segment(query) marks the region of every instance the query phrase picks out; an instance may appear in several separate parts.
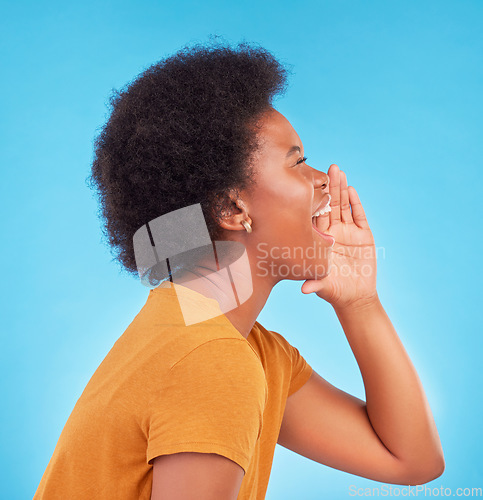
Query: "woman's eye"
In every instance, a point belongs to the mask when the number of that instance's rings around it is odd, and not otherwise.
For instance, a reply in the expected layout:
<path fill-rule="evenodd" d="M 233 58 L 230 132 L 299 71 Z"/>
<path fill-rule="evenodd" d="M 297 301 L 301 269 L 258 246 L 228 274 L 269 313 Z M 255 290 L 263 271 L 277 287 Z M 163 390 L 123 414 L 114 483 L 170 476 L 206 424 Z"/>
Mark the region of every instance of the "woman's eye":
<path fill-rule="evenodd" d="M 304 157 L 299 159 L 296 163 L 296 165 L 297 165 L 306 161 L 307 159 L 308 158 L 304 156 Z"/>

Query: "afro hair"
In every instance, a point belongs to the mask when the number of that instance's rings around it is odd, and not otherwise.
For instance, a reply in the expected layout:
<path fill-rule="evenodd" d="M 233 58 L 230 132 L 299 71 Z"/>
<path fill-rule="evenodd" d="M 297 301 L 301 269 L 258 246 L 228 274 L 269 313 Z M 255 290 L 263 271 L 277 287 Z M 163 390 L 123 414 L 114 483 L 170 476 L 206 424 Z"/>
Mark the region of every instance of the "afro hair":
<path fill-rule="evenodd" d="M 137 273 L 132 236 L 141 226 L 161 215 L 200 202 L 211 240 L 222 238 L 219 215 L 230 204 L 226 194 L 231 189 L 246 189 L 253 179 L 252 158 L 258 147 L 255 124 L 260 115 L 272 106 L 273 98 L 284 93 L 287 85 L 287 69 L 266 49 L 243 42 L 234 47 L 224 43 L 199 44 L 184 47 L 176 53 L 151 66 L 119 91 L 112 91 L 109 117 L 95 140 L 92 167 L 88 182 L 97 193 L 104 234 L 115 258 L 128 273 Z"/>

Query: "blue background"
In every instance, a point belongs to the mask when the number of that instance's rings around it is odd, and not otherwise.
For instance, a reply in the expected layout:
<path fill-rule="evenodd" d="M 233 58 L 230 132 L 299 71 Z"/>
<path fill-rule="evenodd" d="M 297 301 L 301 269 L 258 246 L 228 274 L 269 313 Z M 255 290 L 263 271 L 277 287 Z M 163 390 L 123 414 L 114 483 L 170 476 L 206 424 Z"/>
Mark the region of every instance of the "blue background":
<path fill-rule="evenodd" d="M 481 253 L 482 119 L 482 41 L 483 1 L 378 1 L 218 2 L 91 1 L 79 2 L 3 2 L 0 21 L 1 51 L 1 198 L 2 202 L 1 359 L 2 411 L 0 417 L 2 460 L 2 499 L 30 498 L 34 493 L 69 414 L 93 372 L 145 302 L 148 292 L 139 282 L 121 273 L 102 242 L 95 198 L 84 182 L 91 163 L 93 137 L 107 116 L 106 102 L 112 88 L 119 88 L 149 65 L 190 42 L 206 41 L 209 34 L 220 34 L 230 41 L 257 41 L 294 69 L 287 95 L 275 103 L 299 132 L 311 165 L 324 170 L 336 162 L 359 192 L 379 249 L 378 290 L 382 301 L 416 367 L 425 388 L 440 434 L 446 458 L 446 473 L 427 487 L 482 487 Z M 364 389 L 357 365 L 331 307 L 314 295 L 306 296 L 300 292 L 301 282 L 284 282 L 277 286 L 258 320 L 266 327 L 283 334 L 321 375 L 340 388 L 364 399 Z M 375 487 L 381 484 L 328 468 L 277 446 L 267 499 L 349 498 L 349 486 Z"/>

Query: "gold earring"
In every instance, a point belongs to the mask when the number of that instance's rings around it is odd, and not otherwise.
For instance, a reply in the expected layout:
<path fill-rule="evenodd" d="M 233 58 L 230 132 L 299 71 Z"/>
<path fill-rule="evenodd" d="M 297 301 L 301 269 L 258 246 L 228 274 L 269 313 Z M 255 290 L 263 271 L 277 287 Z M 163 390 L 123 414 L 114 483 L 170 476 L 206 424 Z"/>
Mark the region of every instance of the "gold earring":
<path fill-rule="evenodd" d="M 252 232 L 252 230 L 251 226 L 247 221 L 243 220 L 242 219 L 241 223 L 244 227 L 247 232 L 250 233 Z"/>

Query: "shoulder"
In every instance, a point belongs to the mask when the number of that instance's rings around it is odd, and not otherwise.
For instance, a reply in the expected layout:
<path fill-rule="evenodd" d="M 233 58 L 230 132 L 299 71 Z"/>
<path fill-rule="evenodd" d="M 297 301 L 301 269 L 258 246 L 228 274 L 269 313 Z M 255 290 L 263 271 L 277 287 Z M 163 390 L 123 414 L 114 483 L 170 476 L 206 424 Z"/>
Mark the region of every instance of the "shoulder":
<path fill-rule="evenodd" d="M 277 351 L 283 356 L 286 356 L 287 358 L 291 358 L 292 351 L 293 347 L 282 335 L 274 331 L 269 330 L 264 327 L 257 321 L 253 327 L 258 331 L 258 336 L 261 342 L 266 350 Z"/>
<path fill-rule="evenodd" d="M 244 339 L 222 338 L 216 338 L 205 342 L 195 347 L 175 362 L 169 369 L 163 383 L 162 392 L 163 396 L 160 402 L 156 396 L 154 401 L 163 405 L 163 409 L 176 407 L 179 409 L 187 405 L 186 412 L 196 408 L 197 413 L 205 411 L 207 415 L 211 415 L 215 409 L 230 413 L 235 408 L 242 406 L 255 408 L 257 419 L 261 418 L 262 413 L 268 398 L 268 389 L 264 370 L 258 358 Z"/>
<path fill-rule="evenodd" d="M 182 355 L 170 368 L 172 370 L 183 365 L 191 365 L 199 363 L 203 365 L 205 369 L 211 369 L 215 366 L 222 367 L 226 370 L 238 369 L 245 372 L 249 370 L 263 372 L 263 368 L 257 355 L 247 340 L 242 337 L 238 338 L 230 336 L 223 336 L 224 330 L 219 330 L 216 337 L 205 339 L 195 345 L 187 352 Z"/>
<path fill-rule="evenodd" d="M 223 388 L 227 390 L 235 390 L 240 396 L 241 392 L 252 395 L 257 394 L 264 400 L 267 396 L 267 386 L 264 368 L 258 356 L 247 340 L 243 338 L 220 337 L 211 339 L 197 345 L 173 363 L 168 372 L 168 378 L 174 385 L 198 385 L 202 383 L 206 387 L 216 390 Z"/>

